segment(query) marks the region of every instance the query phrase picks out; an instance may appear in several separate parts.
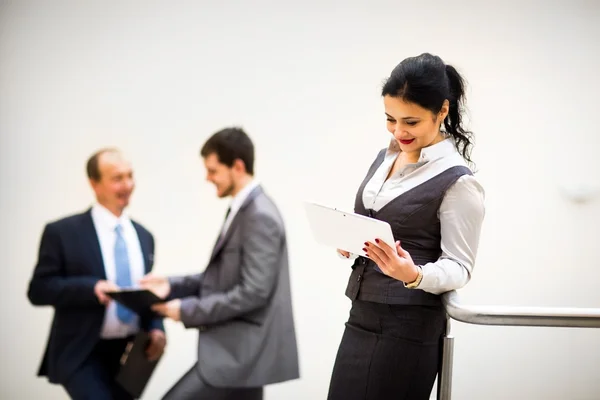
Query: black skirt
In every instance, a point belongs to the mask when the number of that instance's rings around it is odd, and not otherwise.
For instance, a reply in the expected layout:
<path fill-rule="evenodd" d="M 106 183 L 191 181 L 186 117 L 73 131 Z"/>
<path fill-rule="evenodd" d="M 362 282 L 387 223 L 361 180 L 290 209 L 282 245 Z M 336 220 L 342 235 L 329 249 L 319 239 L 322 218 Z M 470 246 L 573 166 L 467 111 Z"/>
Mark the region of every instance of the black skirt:
<path fill-rule="evenodd" d="M 438 369 L 441 352 L 441 340 L 445 330 L 446 314 L 442 307 L 428 306 L 394 305 L 357 301 L 353 302 L 348 321 L 337 354 L 329 387 L 328 400 L 429 400 Z"/>

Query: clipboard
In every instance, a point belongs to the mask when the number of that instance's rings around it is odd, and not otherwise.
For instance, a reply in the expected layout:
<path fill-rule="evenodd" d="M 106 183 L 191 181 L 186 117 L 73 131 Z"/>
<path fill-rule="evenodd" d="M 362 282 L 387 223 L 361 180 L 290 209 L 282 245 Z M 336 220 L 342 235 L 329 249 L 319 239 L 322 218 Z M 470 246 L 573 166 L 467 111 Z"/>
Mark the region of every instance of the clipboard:
<path fill-rule="evenodd" d="M 158 315 L 151 310 L 151 306 L 155 304 L 165 302 L 165 300 L 157 296 L 149 290 L 136 288 L 123 288 L 117 291 L 106 292 L 106 294 L 116 301 L 133 311 L 142 316 L 158 317 Z"/>
<path fill-rule="evenodd" d="M 360 255 L 364 255 L 365 242 L 374 242 L 376 237 L 393 247 L 395 242 L 391 228 L 388 222 L 354 213 L 346 212 L 322 205 L 310 202 L 304 202 L 304 206 L 310 227 L 315 240 L 320 244 L 337 249 L 343 250 Z"/>

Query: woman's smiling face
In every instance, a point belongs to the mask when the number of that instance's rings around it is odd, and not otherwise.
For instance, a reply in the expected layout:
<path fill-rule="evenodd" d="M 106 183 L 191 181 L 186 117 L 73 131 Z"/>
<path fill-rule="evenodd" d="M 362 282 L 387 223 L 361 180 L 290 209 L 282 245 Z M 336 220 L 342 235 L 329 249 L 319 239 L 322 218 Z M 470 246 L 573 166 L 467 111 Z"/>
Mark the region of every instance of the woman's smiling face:
<path fill-rule="evenodd" d="M 387 95 L 384 98 L 385 113 L 387 120 L 387 128 L 389 132 L 393 134 L 402 151 L 409 153 L 420 151 L 422 148 L 430 146 L 444 139 L 440 132 L 440 125 L 448 114 L 449 104 L 447 100 L 445 100 L 438 114 L 434 114 L 430 111 L 414 103 L 407 102 L 401 98 Z"/>

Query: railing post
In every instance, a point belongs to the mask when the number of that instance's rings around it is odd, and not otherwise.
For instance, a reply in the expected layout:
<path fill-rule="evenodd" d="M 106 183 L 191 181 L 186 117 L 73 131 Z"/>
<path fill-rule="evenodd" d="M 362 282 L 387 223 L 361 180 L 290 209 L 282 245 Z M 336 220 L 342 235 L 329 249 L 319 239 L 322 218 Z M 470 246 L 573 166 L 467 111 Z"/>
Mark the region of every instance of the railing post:
<path fill-rule="evenodd" d="M 439 400 L 451 400 L 452 390 L 452 378 L 453 354 L 454 338 L 451 333 L 451 319 L 448 315 L 446 330 L 443 340 L 442 346 L 442 363 L 441 370 L 438 377 L 437 398 Z"/>

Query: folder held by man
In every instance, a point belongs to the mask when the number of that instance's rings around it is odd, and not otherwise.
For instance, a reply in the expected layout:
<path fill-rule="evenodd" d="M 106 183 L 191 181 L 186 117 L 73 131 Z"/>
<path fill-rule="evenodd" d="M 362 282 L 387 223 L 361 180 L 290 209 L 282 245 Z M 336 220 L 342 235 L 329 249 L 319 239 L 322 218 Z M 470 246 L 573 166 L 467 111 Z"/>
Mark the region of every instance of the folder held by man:
<path fill-rule="evenodd" d="M 157 316 L 151 309 L 151 306 L 158 303 L 164 302 L 165 301 L 154 294 L 154 293 L 147 289 L 133 288 L 121 288 L 120 290 L 108 292 L 106 294 L 116 301 L 135 312 L 141 316 Z"/>

